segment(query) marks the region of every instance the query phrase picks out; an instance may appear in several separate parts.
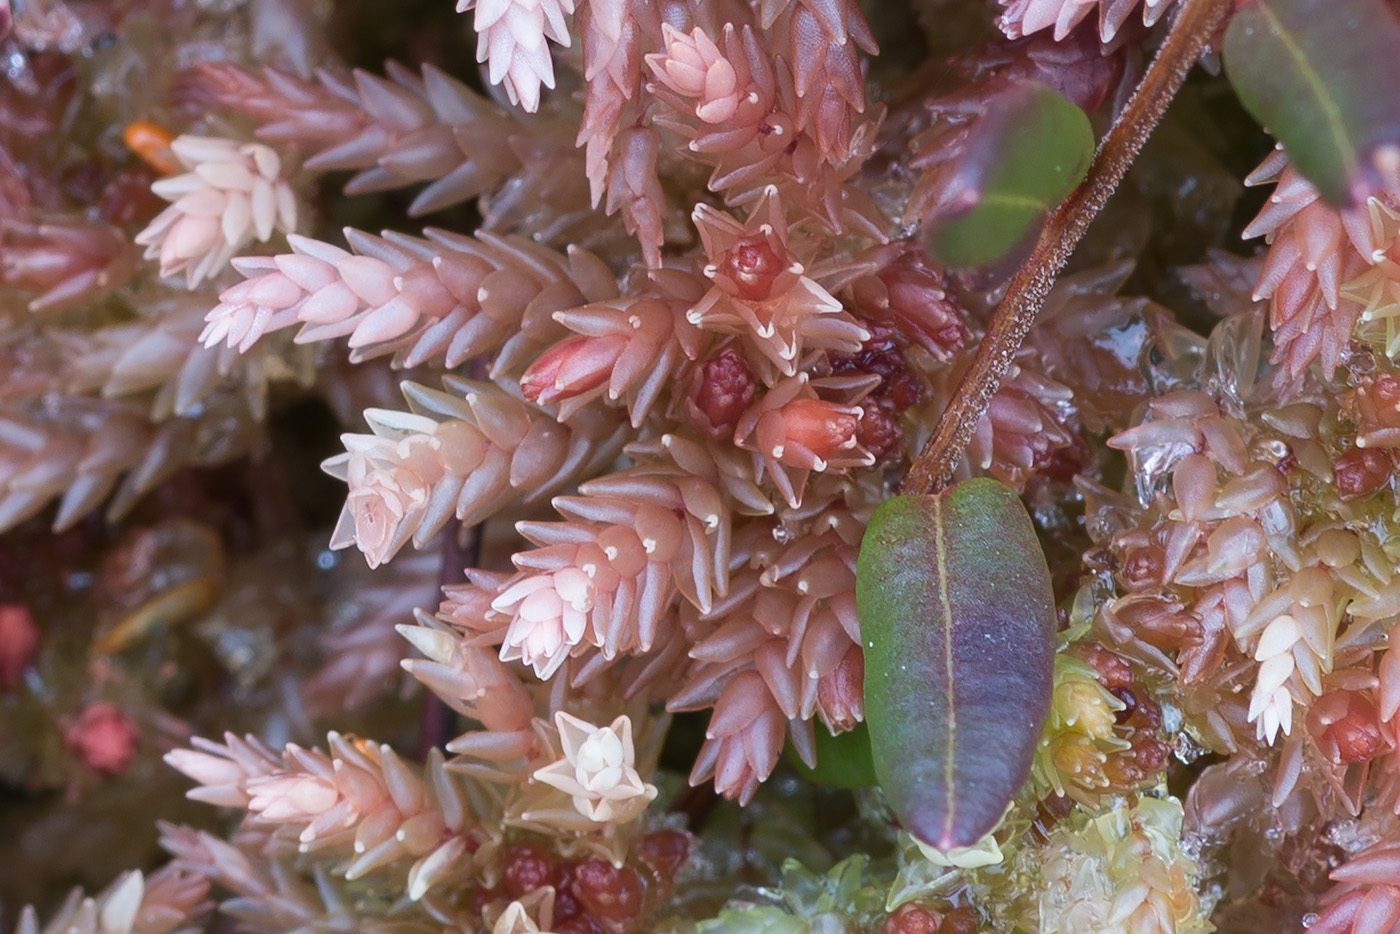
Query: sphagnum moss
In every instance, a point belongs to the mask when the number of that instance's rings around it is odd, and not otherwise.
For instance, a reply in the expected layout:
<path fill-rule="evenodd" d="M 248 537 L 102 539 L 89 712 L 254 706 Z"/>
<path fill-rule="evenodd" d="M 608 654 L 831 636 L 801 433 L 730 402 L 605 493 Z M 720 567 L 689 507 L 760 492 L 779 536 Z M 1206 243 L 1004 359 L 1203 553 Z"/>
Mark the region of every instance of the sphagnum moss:
<path fill-rule="evenodd" d="M 907 0 L 480 0 L 451 8 L 265 0 L 0 0 L 0 708 L 0 925 L 28 933 L 156 934 L 204 928 L 484 934 L 1133 932 L 1400 932 L 1400 655 L 1388 641 L 1400 613 L 1397 483 L 1400 190 L 1390 161 L 1337 166 L 1368 185 L 1337 206 L 1239 117 L 1223 78 L 1192 77 L 1190 120 L 1166 106 L 1204 46 L 1219 47 L 1227 4 L 1214 0 Z M 826 790 L 792 768 L 865 720 L 866 661 L 856 603 L 857 554 L 870 514 L 898 488 L 977 476 L 1009 484 L 1034 517 L 1059 608 L 1050 714 L 1024 785 L 991 835 L 944 854 L 903 835 L 878 788 Z M 1085 181 L 1058 210 L 995 234 L 1022 246 L 983 269 L 943 269 L 926 248 L 940 226 L 997 196 L 999 101 L 1037 99 L 1047 88 L 1086 115 L 1103 141 Z M 1384 156 L 1388 88 L 1334 97 L 1341 125 Z M 1186 231 L 1231 231 L 1241 181 L 1224 168 L 1264 159 L 1246 183 L 1273 185 L 1241 241 L 1182 243 Z M 1303 16 L 1312 0 L 1250 0 L 1318 25 L 1297 48 L 1323 48 L 1342 17 Z M 1374 43 L 1395 30 L 1389 3 L 1345 0 Z M 1313 89 L 1350 88 L 1345 55 L 1324 54 Z M 1170 147 L 1141 147 L 1165 109 Z M 370 47 L 404 61 L 359 62 Z"/>

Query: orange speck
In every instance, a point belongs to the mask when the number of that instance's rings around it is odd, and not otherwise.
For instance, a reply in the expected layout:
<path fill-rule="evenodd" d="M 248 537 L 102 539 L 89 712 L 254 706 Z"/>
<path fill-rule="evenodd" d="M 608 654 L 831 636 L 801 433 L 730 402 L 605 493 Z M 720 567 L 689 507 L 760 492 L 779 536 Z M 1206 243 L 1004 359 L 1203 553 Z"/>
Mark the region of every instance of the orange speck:
<path fill-rule="evenodd" d="M 128 147 L 154 169 L 164 175 L 173 175 L 180 171 L 181 167 L 175 158 L 171 148 L 174 137 L 168 130 L 156 124 L 145 121 L 136 121 L 126 127 L 123 134 L 123 140 Z"/>

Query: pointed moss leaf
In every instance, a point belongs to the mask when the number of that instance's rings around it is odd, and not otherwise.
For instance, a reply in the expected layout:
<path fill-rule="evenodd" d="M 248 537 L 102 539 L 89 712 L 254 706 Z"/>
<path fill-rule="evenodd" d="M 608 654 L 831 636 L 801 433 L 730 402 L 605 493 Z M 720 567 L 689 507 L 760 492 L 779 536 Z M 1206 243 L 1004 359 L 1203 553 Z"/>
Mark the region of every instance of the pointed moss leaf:
<path fill-rule="evenodd" d="M 896 816 L 914 837 L 942 851 L 972 845 L 994 828 L 1030 772 L 1034 751 L 1050 709 L 1053 674 L 1055 615 L 1049 572 L 1029 518 L 1016 494 L 996 480 L 971 479 L 935 496 L 897 496 L 876 509 L 862 542 L 858 559 L 857 605 L 865 653 L 865 708 L 876 774 Z"/>
<path fill-rule="evenodd" d="M 974 125 L 947 188 L 947 197 L 928 221 L 929 247 L 934 257 L 946 266 L 960 268 L 983 268 L 1000 261 L 1037 234 L 1046 216 L 1083 178 L 1093 155 L 1094 137 L 1088 118 L 1078 107 L 1042 83 L 1026 81 L 1010 86 L 989 100 L 982 115 Z"/>
<path fill-rule="evenodd" d="M 814 769 L 804 764 L 790 743 L 784 752 L 798 772 L 817 784 L 834 788 L 852 789 L 874 786 L 878 781 L 874 768 L 868 729 L 865 723 L 857 723 L 852 730 L 832 736 L 820 723 L 814 726 L 816 765 Z"/>
<path fill-rule="evenodd" d="M 1222 52 L 1226 71 L 1243 105 L 1280 140 L 1294 165 L 1330 203 L 1341 207 L 1355 204 L 1379 183 L 1378 170 L 1400 157 L 1400 26 L 1381 0 L 1250 0 L 1238 9 L 1227 31 Z"/>

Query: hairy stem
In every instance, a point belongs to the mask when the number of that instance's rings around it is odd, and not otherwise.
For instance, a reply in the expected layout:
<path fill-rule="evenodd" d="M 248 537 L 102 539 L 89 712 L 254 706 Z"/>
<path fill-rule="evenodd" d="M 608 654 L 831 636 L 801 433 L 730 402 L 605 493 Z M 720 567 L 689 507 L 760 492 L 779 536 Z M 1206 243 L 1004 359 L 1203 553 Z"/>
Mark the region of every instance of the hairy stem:
<path fill-rule="evenodd" d="M 915 461 L 901 487 L 903 494 L 926 494 L 946 487 L 978 424 L 1036 318 L 1057 277 L 1092 222 L 1121 181 L 1207 43 L 1232 5 L 1232 0 L 1184 0 L 1161 49 L 1129 101 L 1098 148 L 1084 182 L 1050 215 L 1033 251 L 1012 278 L 984 338 L 933 434 Z"/>

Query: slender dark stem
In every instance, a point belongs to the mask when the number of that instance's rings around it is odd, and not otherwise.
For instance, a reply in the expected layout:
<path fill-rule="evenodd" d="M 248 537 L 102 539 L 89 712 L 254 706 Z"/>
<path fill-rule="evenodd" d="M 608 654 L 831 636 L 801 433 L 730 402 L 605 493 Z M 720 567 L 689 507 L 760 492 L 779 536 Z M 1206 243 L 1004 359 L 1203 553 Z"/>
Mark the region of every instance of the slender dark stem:
<path fill-rule="evenodd" d="M 1133 95 L 1099 147 L 1084 182 L 1050 215 L 1031 255 L 1014 275 L 968 370 L 964 374 L 935 431 L 912 466 L 900 490 L 907 494 L 928 494 L 946 487 L 978 424 L 1036 318 L 1057 277 L 1092 222 L 1121 181 L 1234 0 L 1184 0 L 1165 41 Z"/>
<path fill-rule="evenodd" d="M 480 526 L 465 527 L 455 518 L 449 521 L 442 533 L 442 560 L 439 577 L 440 587 L 465 581 L 464 571 L 478 563 L 481 532 Z M 453 736 L 455 719 L 452 711 L 434 692 L 426 691 L 420 720 L 419 757 L 425 758 L 430 750 L 443 747 Z"/>

